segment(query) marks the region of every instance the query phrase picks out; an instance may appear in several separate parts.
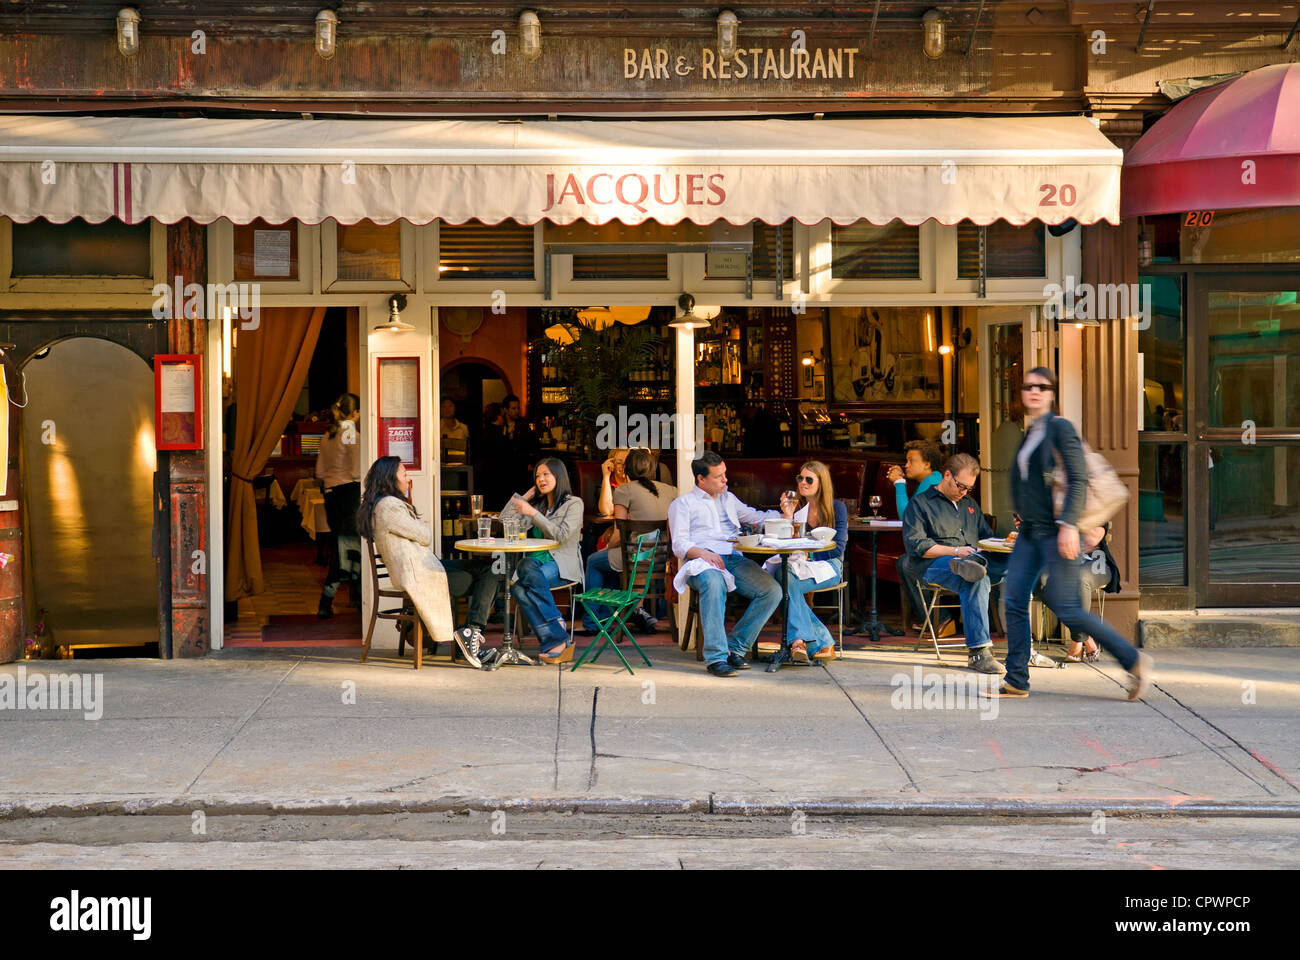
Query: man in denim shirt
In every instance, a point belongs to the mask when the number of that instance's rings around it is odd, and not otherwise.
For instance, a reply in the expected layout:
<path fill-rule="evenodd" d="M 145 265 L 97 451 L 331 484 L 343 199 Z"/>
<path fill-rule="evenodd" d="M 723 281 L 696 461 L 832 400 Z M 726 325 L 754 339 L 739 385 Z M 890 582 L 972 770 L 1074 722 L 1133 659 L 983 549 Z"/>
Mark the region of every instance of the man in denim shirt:
<path fill-rule="evenodd" d="M 718 454 L 708 450 L 691 464 L 696 486 L 675 499 L 669 508 L 668 516 L 673 552 L 684 564 L 698 560 L 699 571 L 687 577 L 687 583 L 698 593 L 703 650 L 709 673 L 722 677 L 734 676 L 737 670 L 750 669 L 745 657 L 763 626 L 779 604 L 782 596 L 780 585 L 755 563 L 734 550 L 736 540 L 740 535 L 742 523 L 756 523 L 784 515 L 778 511 L 759 511 L 745 504 L 727 490 L 726 465 Z M 724 570 L 734 581 L 735 589 L 751 601 L 728 639 L 725 628 L 725 608 L 728 585 Z M 786 516 L 792 515 L 794 504 L 782 501 Z"/>
<path fill-rule="evenodd" d="M 970 668 L 982 673 L 1001 675 L 1006 671 L 992 655 L 988 611 L 992 579 L 1001 577 L 1005 570 L 1005 559 L 980 556 L 986 562 L 971 558 L 978 553 L 978 541 L 995 535 L 977 504 L 965 497 L 978 479 L 979 463 L 968 454 L 955 454 L 944 464 L 943 479 L 939 484 L 912 498 L 903 520 L 903 537 L 908 554 L 918 562 L 929 561 L 921 577 L 922 582 L 936 583 L 958 594 L 960 598 Z"/>

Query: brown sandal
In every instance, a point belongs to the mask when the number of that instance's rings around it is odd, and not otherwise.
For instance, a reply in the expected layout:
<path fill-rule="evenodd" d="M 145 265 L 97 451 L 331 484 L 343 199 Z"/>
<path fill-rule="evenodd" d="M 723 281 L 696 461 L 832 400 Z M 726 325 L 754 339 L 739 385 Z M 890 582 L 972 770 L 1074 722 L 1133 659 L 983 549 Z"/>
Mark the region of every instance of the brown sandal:
<path fill-rule="evenodd" d="M 803 664 L 808 664 L 811 662 L 807 653 L 805 641 L 801 639 L 797 639 L 790 644 L 790 653 L 792 662 Z"/>

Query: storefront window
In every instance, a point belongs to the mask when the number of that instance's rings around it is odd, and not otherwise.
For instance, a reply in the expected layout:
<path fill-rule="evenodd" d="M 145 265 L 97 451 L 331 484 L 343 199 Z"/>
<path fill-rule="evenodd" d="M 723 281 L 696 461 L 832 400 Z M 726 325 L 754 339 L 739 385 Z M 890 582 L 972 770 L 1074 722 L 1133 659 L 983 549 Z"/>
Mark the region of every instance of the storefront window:
<path fill-rule="evenodd" d="M 774 279 L 776 275 L 777 252 L 776 248 L 778 233 L 781 237 L 782 255 L 782 276 L 787 279 L 791 278 L 794 272 L 793 229 L 792 221 L 787 221 L 778 227 L 755 221 L 753 225 L 753 277 L 764 279 Z"/>
<path fill-rule="evenodd" d="M 1151 323 L 1139 332 L 1139 366 L 1143 380 L 1143 427 L 1149 431 L 1185 432 L 1185 379 L 1184 358 L 1186 353 L 1185 326 L 1183 312 L 1183 277 L 1158 275 L 1141 277 L 1141 299 L 1151 307 Z"/>
<path fill-rule="evenodd" d="M 1164 444 L 1142 443 L 1139 450 L 1139 580 L 1141 586 L 1182 586 L 1187 584 L 1187 535 L 1185 501 L 1186 446 L 1182 444 Z"/>
<path fill-rule="evenodd" d="M 534 226 L 506 222 L 493 226 L 470 220 L 464 224 L 439 224 L 439 279 L 534 279 Z"/>
<path fill-rule="evenodd" d="M 151 277 L 150 238 L 151 228 L 149 223 L 130 225 L 111 219 L 99 224 L 90 224 L 78 218 L 61 225 L 38 219 L 26 224 L 12 224 L 12 277 Z"/>
<path fill-rule="evenodd" d="M 1183 263 L 1259 263 L 1300 261 L 1300 207 L 1276 209 L 1211 211 L 1192 211 L 1181 215 L 1180 247 L 1181 259 Z"/>
<path fill-rule="evenodd" d="M 1209 295 L 1209 425 L 1239 429 L 1246 435 L 1254 428 L 1300 427 L 1300 304 L 1296 290 L 1272 291 L 1212 291 Z"/>
<path fill-rule="evenodd" d="M 1300 583 L 1300 445 L 1244 444 L 1210 448 L 1209 581 L 1214 582 L 1249 583 Z"/>
<path fill-rule="evenodd" d="M 296 221 L 275 225 L 259 219 L 244 225 L 235 224 L 233 233 L 234 279 L 239 280 L 297 280 L 299 272 L 298 230 Z"/>
<path fill-rule="evenodd" d="M 866 222 L 832 227 L 832 277 L 838 279 L 920 279 L 920 236 L 918 227 L 895 221 L 884 226 L 874 226 Z"/>
<path fill-rule="evenodd" d="M 572 276 L 574 280 L 626 280 L 630 279 L 665 280 L 668 276 L 668 255 L 661 253 L 639 254 L 574 254 Z"/>
<path fill-rule="evenodd" d="M 362 221 L 355 224 L 337 224 L 337 279 L 342 280 L 401 280 L 401 223 L 379 225 L 368 221 Z"/>
<path fill-rule="evenodd" d="M 1045 226 L 1038 220 L 1019 227 L 1000 220 L 986 226 L 986 245 L 987 277 L 1001 278 L 1046 277 L 1045 238 Z M 964 279 L 977 279 L 979 275 L 979 227 L 970 221 L 962 221 L 958 226 L 958 277 Z"/>

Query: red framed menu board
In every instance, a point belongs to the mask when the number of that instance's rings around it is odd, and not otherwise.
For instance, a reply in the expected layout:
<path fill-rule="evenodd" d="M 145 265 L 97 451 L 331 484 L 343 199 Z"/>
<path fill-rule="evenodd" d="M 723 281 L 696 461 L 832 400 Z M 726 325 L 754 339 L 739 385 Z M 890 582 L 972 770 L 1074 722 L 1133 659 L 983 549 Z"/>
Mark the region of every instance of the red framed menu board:
<path fill-rule="evenodd" d="M 203 448 L 202 427 L 202 389 L 201 354 L 160 354 L 154 356 L 155 394 L 155 444 L 157 450 L 197 450 Z"/>
<path fill-rule="evenodd" d="M 377 357 L 375 382 L 378 437 L 377 449 L 379 457 L 398 456 L 409 470 L 421 470 L 421 429 L 419 409 L 420 397 L 420 357 Z"/>

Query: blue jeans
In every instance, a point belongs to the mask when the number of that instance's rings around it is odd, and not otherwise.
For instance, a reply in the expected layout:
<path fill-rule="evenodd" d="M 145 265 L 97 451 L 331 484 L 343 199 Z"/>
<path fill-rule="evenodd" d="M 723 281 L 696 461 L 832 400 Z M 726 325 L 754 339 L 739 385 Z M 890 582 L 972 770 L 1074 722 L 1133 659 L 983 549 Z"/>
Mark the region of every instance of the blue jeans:
<path fill-rule="evenodd" d="M 1082 568 L 1079 561 L 1062 558 L 1057 547 L 1056 526 L 1027 529 L 1023 526 L 1009 561 L 1005 586 L 1008 647 L 1006 681 L 1014 687 L 1025 690 L 1029 689 L 1028 662 L 1030 647 L 1029 604 L 1032 591 L 1045 567 L 1048 573 L 1044 594 L 1046 602 L 1060 621 L 1076 634 L 1082 633 L 1091 636 L 1127 670 L 1131 670 L 1138 658 L 1138 651 L 1104 621 L 1084 610 L 1080 602 L 1080 577 Z"/>
<path fill-rule="evenodd" d="M 713 568 L 687 579 L 692 589 L 698 593 L 704 659 L 710 664 L 726 661 L 730 652 L 744 656 L 753 645 L 759 631 L 782 601 L 780 585 L 759 566 L 738 552 L 721 556 L 726 568 L 735 579 L 737 591 L 751 600 L 744 614 L 736 624 L 729 639 L 725 627 L 726 585 L 722 573 Z"/>
<path fill-rule="evenodd" d="M 789 601 L 788 615 L 790 640 L 803 639 L 807 653 L 811 655 L 834 643 L 833 638 L 824 623 L 813 612 L 807 602 L 805 593 L 837 583 L 841 580 L 842 561 L 838 559 L 827 560 L 835 569 L 835 574 L 817 581 L 811 578 L 798 578 L 791 576 L 788 583 Z M 779 566 L 772 572 L 779 585 L 781 575 Z"/>
<path fill-rule="evenodd" d="M 609 550 L 598 550 L 589 555 L 586 567 L 585 580 L 585 590 L 593 590 L 605 587 L 621 587 L 622 577 L 621 573 L 613 570 L 609 562 Z M 598 616 L 605 620 L 609 615 L 609 608 L 602 604 L 588 605 L 584 600 L 582 621 L 585 628 L 594 631 L 600 628 L 593 616 Z"/>
<path fill-rule="evenodd" d="M 966 644 L 970 652 L 991 645 L 988 613 L 992 580 L 987 575 L 975 583 L 971 583 L 952 572 L 949 565 L 952 557 L 944 556 L 935 559 L 926 569 L 921 581 L 936 583 L 957 594 L 960 600 Z"/>
<path fill-rule="evenodd" d="M 498 575 L 492 571 L 490 561 L 449 558 L 441 561 L 448 575 L 450 591 L 453 599 L 472 590 L 467 621 L 467 625 L 482 630 L 491 614 L 498 586 Z"/>
<path fill-rule="evenodd" d="M 540 646 L 544 650 L 568 643 L 569 638 L 562 614 L 554 602 L 551 588 L 563 582 L 554 559 L 540 563 L 534 557 L 525 557 L 517 566 L 517 578 L 511 589 L 516 604 L 538 637 Z"/>

